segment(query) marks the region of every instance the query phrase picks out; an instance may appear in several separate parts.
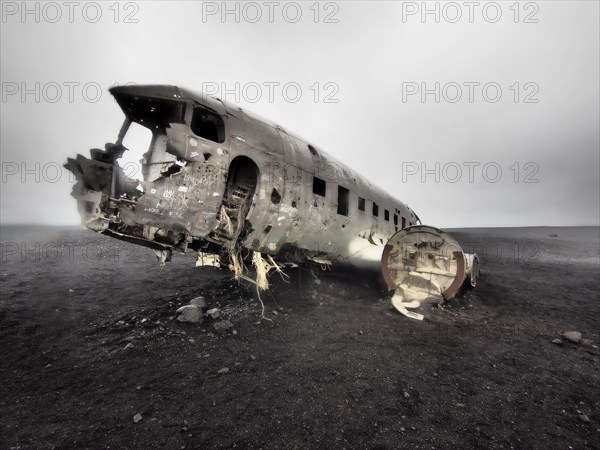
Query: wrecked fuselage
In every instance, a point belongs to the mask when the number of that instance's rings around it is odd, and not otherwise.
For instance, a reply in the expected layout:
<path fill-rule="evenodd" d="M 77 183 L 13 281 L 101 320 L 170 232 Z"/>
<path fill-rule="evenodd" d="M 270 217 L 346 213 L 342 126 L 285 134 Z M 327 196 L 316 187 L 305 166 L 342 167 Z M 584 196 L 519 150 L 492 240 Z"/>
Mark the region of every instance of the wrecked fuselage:
<path fill-rule="evenodd" d="M 349 263 L 357 265 L 380 262 L 385 246 L 395 234 L 418 223 L 419 219 L 412 210 L 321 150 L 276 125 L 219 100 L 172 86 L 124 86 L 109 90 L 125 114 L 125 119 L 116 143 L 106 144 L 104 150 L 92 149 L 90 159 L 80 155 L 67 161 L 66 167 L 76 175 L 77 182 L 73 190 L 84 225 L 95 231 L 153 248 L 162 262 L 168 261 L 172 251 L 197 250 L 201 264 L 212 255 L 220 255 L 222 264 L 233 264 L 236 274 L 241 275 L 241 251 L 249 251 L 271 263 L 268 267 L 276 267 L 280 264 L 311 261 L 322 264 Z M 151 141 L 141 160 L 141 176 L 134 177 L 118 163 L 128 150 L 123 144 L 133 123 L 151 131 Z M 454 252 L 438 258 L 455 258 Z M 438 294 L 447 290 L 440 284 Z"/>

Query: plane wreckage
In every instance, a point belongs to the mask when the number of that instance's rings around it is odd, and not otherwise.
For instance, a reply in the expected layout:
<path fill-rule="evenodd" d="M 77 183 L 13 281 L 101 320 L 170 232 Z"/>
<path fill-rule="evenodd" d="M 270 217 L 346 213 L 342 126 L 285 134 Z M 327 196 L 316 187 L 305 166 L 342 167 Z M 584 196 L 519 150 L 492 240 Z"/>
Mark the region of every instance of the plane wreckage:
<path fill-rule="evenodd" d="M 464 253 L 458 243 L 442 230 L 421 224 L 414 211 L 314 145 L 283 128 L 224 101 L 173 86 L 116 86 L 109 90 L 126 116 L 115 143 L 106 144 L 104 150 L 92 148 L 90 159 L 80 155 L 64 164 L 77 178 L 73 190 L 84 225 L 91 230 L 154 249 L 162 264 L 169 260 L 173 250 L 183 252 L 190 250 L 198 253 L 197 265 L 228 265 L 238 278 L 252 281 L 261 289 L 268 288 L 267 273 L 272 270 L 280 271 L 288 265 L 311 262 L 325 266 L 379 264 L 388 288 L 395 291 L 391 301 L 397 310 L 411 318 L 422 319 L 422 315 L 408 310 L 430 302 L 440 302 L 453 298 L 463 285 L 475 287 L 479 272 L 478 255 Z M 127 150 L 123 143 L 133 123 L 150 130 L 151 139 L 141 161 L 141 176 L 137 179 L 129 176 L 119 162 Z M 256 268 L 256 277 L 252 278 L 244 262 L 250 259 Z"/>

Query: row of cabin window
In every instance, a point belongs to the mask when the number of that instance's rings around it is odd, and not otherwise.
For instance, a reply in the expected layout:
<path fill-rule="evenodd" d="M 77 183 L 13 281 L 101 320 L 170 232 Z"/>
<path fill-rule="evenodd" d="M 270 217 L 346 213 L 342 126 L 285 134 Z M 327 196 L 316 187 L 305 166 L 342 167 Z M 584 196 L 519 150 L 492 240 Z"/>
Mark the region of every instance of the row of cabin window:
<path fill-rule="evenodd" d="M 338 207 L 337 212 L 338 214 L 348 216 L 349 210 L 349 191 L 348 189 L 338 185 Z M 318 177 L 313 177 L 313 193 L 317 195 L 325 197 L 326 193 L 326 182 Z M 358 209 L 364 212 L 366 208 L 366 202 L 365 198 L 358 196 Z M 372 210 L 373 217 L 379 217 L 379 206 L 373 201 Z M 385 209 L 384 212 L 384 220 L 389 222 L 390 218 L 389 210 Z M 398 227 L 398 215 L 394 213 L 393 218 L 394 225 Z M 402 216 L 402 230 L 406 225 L 406 219 Z"/>

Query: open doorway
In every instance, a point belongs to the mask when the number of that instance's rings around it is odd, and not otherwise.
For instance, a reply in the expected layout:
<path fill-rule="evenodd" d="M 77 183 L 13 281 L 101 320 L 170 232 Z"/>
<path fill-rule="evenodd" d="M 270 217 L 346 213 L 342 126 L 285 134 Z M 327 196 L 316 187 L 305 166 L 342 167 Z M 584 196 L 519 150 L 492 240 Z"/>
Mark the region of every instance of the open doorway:
<path fill-rule="evenodd" d="M 232 248 L 238 240 L 246 224 L 246 220 L 259 179 L 259 170 L 257 166 L 250 158 L 243 156 L 238 156 L 231 162 L 228 173 L 228 178 L 222 202 L 217 215 L 219 223 L 218 227 L 212 233 L 211 238 L 221 243 L 221 244 Z"/>

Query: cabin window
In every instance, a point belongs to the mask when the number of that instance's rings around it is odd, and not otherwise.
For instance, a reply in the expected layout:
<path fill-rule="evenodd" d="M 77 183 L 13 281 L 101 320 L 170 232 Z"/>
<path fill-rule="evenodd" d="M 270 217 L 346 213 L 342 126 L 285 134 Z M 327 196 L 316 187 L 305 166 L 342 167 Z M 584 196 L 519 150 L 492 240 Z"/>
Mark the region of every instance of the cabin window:
<path fill-rule="evenodd" d="M 403 216 L 402 218 L 402 229 L 404 229 L 406 225 L 406 220 Z"/>
<path fill-rule="evenodd" d="M 219 115 L 212 112 L 207 109 L 200 107 L 196 107 L 194 110 L 190 127 L 193 133 L 198 136 L 218 143 L 223 143 L 225 140 L 225 132 L 224 121 Z"/>
<path fill-rule="evenodd" d="M 326 182 L 323 180 L 317 177 L 313 177 L 313 193 L 317 195 L 325 197 L 326 193 Z"/>
<path fill-rule="evenodd" d="M 373 205 L 372 212 L 373 216 L 378 217 L 379 213 L 379 209 L 377 204 L 375 203 L 373 203 Z"/>
<path fill-rule="evenodd" d="M 338 186 L 338 202 L 337 213 L 348 217 L 349 205 L 349 190 L 341 186 Z"/>
<path fill-rule="evenodd" d="M 385 209 L 387 210 L 384 210 L 384 219 L 385 221 L 389 221 L 389 210 Z"/>
<path fill-rule="evenodd" d="M 361 211 L 365 211 L 365 199 L 361 197 L 358 197 L 358 209 Z"/>
<path fill-rule="evenodd" d="M 396 214 L 395 213 L 393 217 L 394 221 L 394 225 L 397 226 L 398 224 L 398 215 Z"/>

